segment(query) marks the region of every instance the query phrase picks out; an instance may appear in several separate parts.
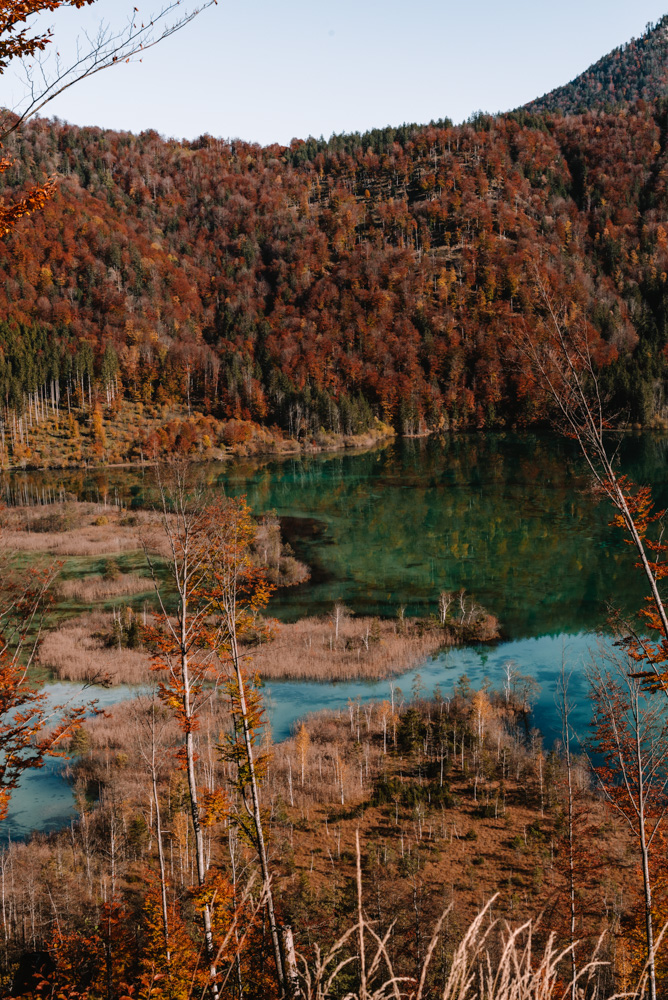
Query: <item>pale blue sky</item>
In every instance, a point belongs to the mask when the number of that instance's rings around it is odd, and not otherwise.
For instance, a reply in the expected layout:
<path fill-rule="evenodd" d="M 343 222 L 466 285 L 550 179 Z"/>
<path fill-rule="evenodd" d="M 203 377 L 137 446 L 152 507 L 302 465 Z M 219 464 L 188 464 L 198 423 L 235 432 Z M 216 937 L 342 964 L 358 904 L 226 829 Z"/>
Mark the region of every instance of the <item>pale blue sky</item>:
<path fill-rule="evenodd" d="M 49 113 L 75 123 L 138 131 L 151 127 L 168 136 L 193 138 L 205 132 L 265 143 L 343 131 L 352 131 L 448 116 L 459 122 L 478 109 L 494 112 L 518 106 L 572 79 L 607 51 L 643 32 L 646 24 L 668 12 L 668 0 L 535 0 L 468 0 L 337 0 L 252 0 L 243 3 L 221 0 L 183 31 L 146 55 L 142 64 L 118 66 L 77 87 L 50 105 Z M 122 0 L 100 0 L 87 12 L 68 11 L 48 20 L 56 26 L 59 49 L 65 57 L 83 23 L 92 28 L 101 17 L 119 25 L 133 8 Z M 20 98 L 20 84 L 8 75 L 3 78 L 2 103 L 11 104 Z M 144 17 L 157 5 L 135 0 Z"/>

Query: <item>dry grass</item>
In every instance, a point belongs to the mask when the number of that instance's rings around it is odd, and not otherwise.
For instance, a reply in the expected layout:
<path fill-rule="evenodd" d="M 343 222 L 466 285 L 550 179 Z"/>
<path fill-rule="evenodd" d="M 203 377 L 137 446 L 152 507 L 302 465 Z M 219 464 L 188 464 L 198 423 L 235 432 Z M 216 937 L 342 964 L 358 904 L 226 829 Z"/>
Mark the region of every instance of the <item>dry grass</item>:
<path fill-rule="evenodd" d="M 304 1000 L 324 1000 L 345 994 L 350 1000 L 440 998 L 447 1000 L 566 1000 L 570 995 L 570 956 L 557 907 L 560 879 L 552 848 L 559 822 L 558 775 L 554 774 L 545 813 L 541 805 L 544 760 L 539 748 L 524 743 L 514 712 L 500 695 L 483 702 L 485 749 L 478 747 L 474 702 L 457 695 L 445 702 L 418 702 L 408 706 L 399 722 L 399 754 L 393 748 L 391 706 L 350 704 L 349 711 L 311 716 L 297 737 L 276 747 L 265 793 L 285 809 L 274 837 L 287 879 L 304 886 L 305 897 L 324 908 L 357 881 L 357 923 L 353 923 L 352 904 L 340 924 L 332 914 L 333 937 L 298 960 Z M 613 945 L 604 901 L 614 882 L 608 876 L 592 893 L 579 931 L 587 938 L 576 947 L 577 1000 L 610 1000 L 615 994 L 614 981 L 623 968 L 619 944 Z M 445 770 L 446 800 L 438 804 L 439 777 L 421 742 L 401 751 L 407 721 L 416 708 L 432 728 L 448 720 L 429 752 L 438 765 L 439 741 L 451 747 Z M 598 832 L 596 847 L 624 886 L 626 835 L 614 824 L 604 824 L 606 806 L 592 796 L 590 806 Z M 393 789 L 392 799 L 377 796 L 384 786 Z M 352 962 L 341 975 L 335 972 L 340 962 Z M 387 753 L 382 734 L 388 725 Z M 643 996 L 642 986 L 628 997 Z M 476 768 L 486 759 L 478 781 Z"/>
<path fill-rule="evenodd" d="M 560 949 L 551 934 L 541 949 L 536 939 L 536 929 L 531 920 L 518 927 L 489 919 L 494 897 L 482 907 L 456 947 L 443 989 L 436 993 L 427 985 L 429 969 L 438 947 L 449 910 L 445 911 L 437 923 L 420 970 L 419 978 L 400 976 L 395 972 L 391 958 L 390 931 L 382 939 L 363 913 L 361 890 L 361 871 L 358 840 L 358 883 L 359 919 L 324 953 L 316 944 L 311 962 L 299 954 L 298 974 L 304 1000 L 325 1000 L 341 996 L 350 979 L 350 966 L 353 962 L 359 981 L 357 989 L 346 993 L 346 1000 L 417 1000 L 437 996 L 443 1000 L 560 1000 L 570 996 L 615 1000 L 622 997 L 639 1000 L 647 994 L 644 978 L 636 991 L 619 994 L 599 990 L 598 979 L 602 968 L 609 964 L 600 958 L 600 943 L 580 967 L 574 980 L 564 979 L 563 970 L 569 958 L 571 948 Z"/>
<path fill-rule="evenodd" d="M 167 558 L 171 556 L 162 511 L 140 510 L 129 513 L 116 507 L 86 502 L 68 501 L 45 506 L 9 508 L 2 512 L 0 544 L 5 551 L 39 553 L 55 557 L 103 557 L 138 551 L 145 545 L 151 553 Z M 257 524 L 256 536 L 251 548 L 253 564 L 264 570 L 269 581 L 277 586 L 293 586 L 309 580 L 309 568 L 295 558 L 290 546 L 282 543 L 279 519 L 272 515 L 266 515 Z M 129 577 L 127 590 L 110 588 L 109 596 L 142 592 L 145 588 Z M 106 596 L 100 591 L 99 598 Z M 62 592 L 67 596 L 67 588 Z"/>
<path fill-rule="evenodd" d="M 444 646 L 454 645 L 455 639 L 452 633 L 420 620 L 391 621 L 368 618 L 345 618 L 339 623 L 338 636 L 332 617 L 303 619 L 293 624 L 282 624 L 272 642 L 257 649 L 252 656 L 253 667 L 266 679 L 305 679 L 323 681 L 336 681 L 360 678 L 381 679 L 405 672 Z"/>
<path fill-rule="evenodd" d="M 401 630 L 397 622 L 361 618 L 340 623 L 338 640 L 329 619 L 310 618 L 288 625 L 281 625 L 274 640 L 253 650 L 251 656 L 252 668 L 268 679 L 302 679 L 328 681 L 349 679 L 361 677 L 379 679 L 407 671 L 445 644 L 452 643 L 452 637 L 441 629 L 426 627 L 421 622 L 406 622 Z M 104 637 L 113 634 L 112 614 L 99 612 L 72 619 L 46 635 L 41 646 L 40 662 L 62 680 L 90 681 L 102 674 L 108 684 L 142 684 L 150 674 L 149 653 L 108 645 Z M 134 581 L 135 593 L 146 590 L 151 581 L 131 574 L 127 574 L 114 581 L 98 577 L 95 582 L 72 580 L 60 585 L 57 596 L 93 600 L 128 593 L 127 581 Z"/>
<path fill-rule="evenodd" d="M 446 702 L 417 703 L 420 713 L 434 725 L 445 715 L 453 725 L 444 738 L 454 751 L 446 778 L 458 801 L 441 808 L 424 796 L 414 807 L 408 802 L 373 805 L 373 788 L 392 774 L 407 787 L 438 789 L 438 775 L 430 776 L 421 743 L 402 756 L 383 748 L 383 706 L 357 706 L 337 717 L 330 713 L 309 719 L 310 745 L 295 741 L 276 747 L 262 790 L 274 857 L 274 883 L 277 897 L 285 894 L 287 909 L 302 901 L 294 927 L 297 940 L 297 970 L 304 1000 L 478 1000 L 567 1000 L 569 996 L 569 953 L 551 932 L 551 923 L 535 918 L 548 900 L 554 862 L 549 847 L 557 814 L 540 818 L 536 801 L 521 808 L 514 801 L 537 790 L 539 752 L 526 745 L 501 697 L 494 697 L 485 712 L 485 753 L 479 753 L 472 703 L 457 696 Z M 140 705 L 127 703 L 88 723 L 72 775 L 83 804 L 89 789 L 104 790 L 76 830 L 63 832 L 59 845 L 72 841 L 76 868 L 82 912 L 88 862 L 94 870 L 90 885 L 108 870 L 109 817 L 118 823 L 116 829 L 152 827 L 147 764 L 140 751 L 150 748 L 149 715 Z M 190 886 L 192 849 L 185 824 L 184 780 L 176 768 L 173 754 L 182 738 L 167 709 L 159 705 L 159 773 L 173 885 Z M 598 950 L 589 938 L 577 948 L 578 1000 L 613 1000 L 615 976 L 628 976 L 608 936 Z M 224 699 L 211 699 L 195 735 L 200 768 L 221 786 L 231 777 L 218 759 L 217 742 L 229 725 Z M 37 870 L 37 890 L 14 903 L 28 913 L 41 889 L 43 913 L 52 913 L 51 874 L 62 857 L 54 839 L 49 854 L 36 842 L 43 863 Z M 132 849 L 118 854 L 119 883 L 136 893 L 154 842 L 134 839 Z M 512 776 L 502 781 L 509 805 L 504 819 L 476 817 L 485 791 L 497 791 L 504 770 Z M 214 864 L 225 864 L 229 830 L 223 825 L 207 830 Z M 496 775 L 484 774 L 476 801 L 471 795 L 475 768 L 481 760 L 496 761 Z M 18 897 L 32 870 L 17 865 L 7 892 Z M 328 771 L 346 771 L 346 803 L 339 805 L 337 782 L 328 783 Z M 532 847 L 531 826 L 539 820 L 545 836 Z M 546 879 L 540 887 L 531 874 L 540 863 Z M 610 829 L 609 838 L 623 850 L 623 838 Z M 301 754 L 306 756 L 306 782 L 302 783 Z M 462 734 L 468 725 L 464 767 Z M 463 831 L 477 830 L 475 840 Z M 71 852 L 62 850 L 66 865 Z"/>
<path fill-rule="evenodd" d="M 109 647 L 106 637 L 112 634 L 112 615 L 99 612 L 68 621 L 59 628 L 47 633 L 40 648 L 39 659 L 42 666 L 52 671 L 61 680 L 91 683 L 118 684 L 145 684 L 151 676 L 151 658 L 146 652 L 125 648 Z"/>
<path fill-rule="evenodd" d="M 148 510 L 131 514 L 102 504 L 66 502 L 45 507 L 11 508 L 3 512 L 1 541 L 3 549 L 10 552 L 42 553 L 57 557 L 96 557 L 140 550 L 144 539 L 151 551 L 166 555 L 166 539 L 157 514 Z"/>
<path fill-rule="evenodd" d="M 106 578 L 100 575 L 90 575 L 80 579 L 71 579 L 62 581 L 57 584 L 54 594 L 57 600 L 70 600 L 92 602 L 116 597 L 140 594 L 153 589 L 153 584 L 150 578 L 134 573 L 121 574 L 114 578 Z"/>

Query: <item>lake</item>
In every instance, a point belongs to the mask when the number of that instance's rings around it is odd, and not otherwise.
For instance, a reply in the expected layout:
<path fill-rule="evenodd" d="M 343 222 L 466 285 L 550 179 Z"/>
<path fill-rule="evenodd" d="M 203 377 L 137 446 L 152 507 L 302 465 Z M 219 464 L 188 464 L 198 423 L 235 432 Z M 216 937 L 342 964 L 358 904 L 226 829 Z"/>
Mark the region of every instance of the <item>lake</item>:
<path fill-rule="evenodd" d="M 337 599 L 359 614 L 394 616 L 402 605 L 408 614 L 426 615 L 436 611 L 439 591 L 463 588 L 501 621 L 504 641 L 482 648 L 449 650 L 394 681 L 409 698 L 417 672 L 426 691 L 438 685 L 446 694 L 464 672 L 477 687 L 486 679 L 501 688 L 505 664 L 512 659 L 517 669 L 536 678 L 541 687 L 533 718 L 550 744 L 559 730 L 553 695 L 563 659 L 573 672 L 572 691 L 578 704 L 577 725 L 583 730 L 587 719 L 587 693 L 583 670 L 590 657 L 600 655 L 596 630 L 605 631 L 608 603 L 631 613 L 642 604 L 646 588 L 620 531 L 610 526 L 611 511 L 591 498 L 581 460 L 573 443 L 550 435 L 476 434 L 398 442 L 373 452 L 256 460 L 200 468 L 211 486 L 246 496 L 256 512 L 276 511 L 296 555 L 312 566 L 311 582 L 276 593 L 269 610 L 284 620 L 328 612 Z M 273 683 L 265 692 L 275 739 L 285 738 L 297 718 L 312 710 L 345 707 L 349 698 L 366 700 L 389 697 L 388 681 L 370 684 Z M 120 496 L 140 506 L 147 492 L 149 473 L 141 470 L 80 471 L 17 474 L 8 481 L 12 488 L 31 491 L 62 487 L 84 499 Z M 637 481 L 653 485 L 658 506 L 668 506 L 668 439 L 660 435 L 625 436 L 618 441 L 621 468 Z M 39 804 L 52 794 L 58 799 L 49 814 L 49 827 L 68 821 L 73 809 L 57 766 L 31 776 L 29 799 L 18 800 L 0 834 L 21 835 L 40 818 Z"/>

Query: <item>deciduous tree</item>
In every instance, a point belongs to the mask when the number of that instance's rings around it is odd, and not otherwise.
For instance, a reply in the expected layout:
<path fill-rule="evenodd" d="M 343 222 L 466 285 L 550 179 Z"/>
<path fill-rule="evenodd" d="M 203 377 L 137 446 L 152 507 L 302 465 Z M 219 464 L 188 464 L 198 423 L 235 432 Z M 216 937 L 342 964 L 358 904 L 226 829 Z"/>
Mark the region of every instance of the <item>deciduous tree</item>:
<path fill-rule="evenodd" d="M 218 625 L 217 652 L 221 660 L 229 662 L 232 674 L 228 687 L 234 722 L 233 734 L 222 749 L 225 756 L 236 764 L 238 778 L 238 786 L 250 823 L 245 826 L 257 851 L 262 877 L 279 987 L 283 995 L 288 988 L 276 915 L 260 799 L 260 779 L 268 763 L 267 753 L 258 748 L 258 736 L 266 722 L 257 686 L 244 668 L 239 646 L 240 638 L 261 628 L 257 615 L 266 605 L 271 589 L 267 584 L 262 571 L 253 566 L 250 554 L 250 546 L 256 530 L 249 507 L 244 497 L 223 500 L 211 505 L 209 525 L 212 554 L 207 596 Z"/>
<path fill-rule="evenodd" d="M 152 626 L 146 629 L 146 640 L 154 650 L 161 698 L 173 713 L 183 736 L 180 760 L 187 777 L 191 819 L 194 833 L 198 886 L 204 888 L 207 877 L 207 864 L 202 823 L 202 798 L 197 773 L 197 754 L 195 742 L 201 709 L 212 698 L 212 684 L 216 681 L 218 669 L 214 653 L 219 644 L 219 630 L 208 620 L 214 608 L 206 590 L 212 561 L 216 559 L 215 538 L 211 536 L 212 517 L 203 489 L 198 486 L 191 488 L 186 467 L 175 465 L 170 471 L 170 481 L 166 482 L 158 475 L 162 520 L 170 552 L 169 583 L 176 596 L 176 609 L 172 612 L 168 610 L 169 598 L 146 544 L 145 551 L 161 609 Z M 217 975 L 211 906 L 207 893 L 201 893 L 201 909 L 210 975 L 210 991 L 215 1000 L 218 996 Z"/>
<path fill-rule="evenodd" d="M 25 74 L 26 96 L 15 111 L 0 111 L 0 150 L 4 140 L 66 90 L 101 71 L 133 60 L 192 21 L 201 11 L 215 4 L 218 0 L 205 0 L 198 6 L 185 8 L 179 0 L 171 0 L 158 10 L 143 15 L 136 6 L 126 24 L 119 28 L 101 24 L 95 37 L 85 35 L 79 41 L 76 55 L 71 63 L 63 63 L 57 52 L 50 63 L 44 59 L 53 40 L 53 29 L 44 25 L 43 15 L 68 7 L 81 8 L 92 5 L 96 0 L 0 0 L 0 75 L 4 74 L 12 63 L 20 63 Z M 11 204 L 0 203 L 0 237 L 8 235 L 22 217 L 42 208 L 55 189 L 55 181 L 34 187 L 20 199 Z M 4 157 L 0 161 L 0 174 L 7 169 L 12 161 Z"/>

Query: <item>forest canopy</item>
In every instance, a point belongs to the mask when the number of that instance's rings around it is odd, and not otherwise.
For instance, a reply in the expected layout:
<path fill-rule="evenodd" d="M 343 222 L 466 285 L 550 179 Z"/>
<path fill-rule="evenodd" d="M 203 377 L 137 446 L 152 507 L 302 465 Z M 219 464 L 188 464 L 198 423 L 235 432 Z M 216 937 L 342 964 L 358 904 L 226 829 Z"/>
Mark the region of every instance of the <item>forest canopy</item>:
<path fill-rule="evenodd" d="M 376 417 L 409 434 L 438 429 L 531 424 L 545 416 L 517 347 L 519 332 L 541 318 L 534 285 L 536 267 L 570 317 L 587 326 L 613 410 L 642 423 L 662 409 L 665 373 L 668 206 L 666 192 L 666 104 L 635 99 L 642 92 L 634 85 L 625 103 L 607 109 L 592 97 L 583 113 L 565 117 L 558 102 L 538 114 L 530 108 L 497 117 L 479 113 L 462 126 L 443 120 L 265 147 L 203 136 L 193 142 L 167 140 L 150 131 L 135 135 L 35 119 L 6 144 L 13 161 L 1 179 L 9 199 L 54 175 L 58 188 L 44 209 L 21 223 L 0 245 L 0 378 L 4 406 L 19 412 L 34 391 L 108 401 L 110 380 L 126 399 L 144 403 L 176 403 L 221 420 L 240 419 L 278 426 L 294 437 L 329 430 L 353 435 L 367 429 Z M 663 21 L 647 37 L 624 50 L 624 65 L 639 48 L 654 61 L 666 30 Z"/>

